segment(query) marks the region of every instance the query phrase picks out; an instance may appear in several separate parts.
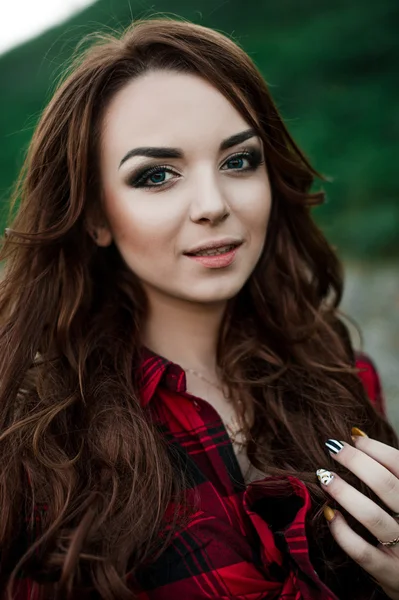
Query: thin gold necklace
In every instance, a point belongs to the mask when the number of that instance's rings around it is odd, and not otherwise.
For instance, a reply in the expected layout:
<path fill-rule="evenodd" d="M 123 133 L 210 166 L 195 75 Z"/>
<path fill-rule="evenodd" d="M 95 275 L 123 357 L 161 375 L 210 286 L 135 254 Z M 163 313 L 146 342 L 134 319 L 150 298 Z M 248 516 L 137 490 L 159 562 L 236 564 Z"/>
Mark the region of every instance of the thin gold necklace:
<path fill-rule="evenodd" d="M 190 373 L 206 382 L 210 385 L 223 392 L 223 387 L 213 382 L 212 382 L 208 379 L 201 373 L 195 370 L 190 368 L 186 368 L 185 371 Z"/>
<path fill-rule="evenodd" d="M 233 427 L 231 423 L 225 423 L 225 427 L 227 431 L 232 443 L 242 445 L 246 442 L 237 442 L 236 438 L 240 429 L 237 418 L 233 418 Z M 210 385 L 221 391 L 224 395 L 223 387 L 209 380 L 201 373 L 193 369 L 189 368 L 183 369 L 188 372 L 201 379 Z M 241 400 L 238 400 L 239 404 L 243 404 Z"/>

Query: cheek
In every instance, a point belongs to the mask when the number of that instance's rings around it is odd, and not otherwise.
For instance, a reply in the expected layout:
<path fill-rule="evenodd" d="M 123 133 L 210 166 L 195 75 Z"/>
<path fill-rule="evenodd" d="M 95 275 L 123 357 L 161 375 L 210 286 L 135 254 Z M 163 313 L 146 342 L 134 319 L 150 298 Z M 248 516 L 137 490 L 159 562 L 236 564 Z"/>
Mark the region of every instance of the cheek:
<path fill-rule="evenodd" d="M 247 227 L 252 238 L 262 238 L 262 241 L 266 234 L 271 211 L 271 195 L 270 188 L 263 185 L 254 189 L 252 193 L 248 197 L 245 203 L 241 205 L 241 218 Z"/>
<path fill-rule="evenodd" d="M 177 231 L 176 219 L 166 207 L 159 202 L 146 200 L 115 204 L 109 219 L 114 240 L 123 256 L 128 259 L 144 261 L 156 256 L 159 261 L 166 255 L 166 250 L 173 246 Z"/>

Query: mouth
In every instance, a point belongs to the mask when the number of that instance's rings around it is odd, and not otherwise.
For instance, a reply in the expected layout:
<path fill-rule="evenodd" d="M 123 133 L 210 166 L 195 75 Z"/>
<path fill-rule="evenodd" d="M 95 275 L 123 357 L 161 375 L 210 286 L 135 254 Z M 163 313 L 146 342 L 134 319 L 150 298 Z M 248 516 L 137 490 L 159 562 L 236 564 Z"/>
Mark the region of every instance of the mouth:
<path fill-rule="evenodd" d="M 228 267 L 234 263 L 238 252 L 243 243 L 242 241 L 238 243 L 232 243 L 227 245 L 210 248 L 206 248 L 190 253 L 185 253 L 186 257 L 198 263 L 203 267 L 211 269 L 220 269 Z"/>
<path fill-rule="evenodd" d="M 226 245 L 214 248 L 209 248 L 197 251 L 198 252 L 186 252 L 185 254 L 188 256 L 216 256 L 226 254 L 237 248 L 242 243 L 234 243 L 232 244 Z"/>

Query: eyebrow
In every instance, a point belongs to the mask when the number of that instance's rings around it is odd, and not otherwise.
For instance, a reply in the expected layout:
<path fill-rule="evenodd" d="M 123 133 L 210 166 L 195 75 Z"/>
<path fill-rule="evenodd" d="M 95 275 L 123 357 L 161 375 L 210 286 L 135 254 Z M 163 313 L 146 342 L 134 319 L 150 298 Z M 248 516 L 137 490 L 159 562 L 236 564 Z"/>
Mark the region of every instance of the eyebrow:
<path fill-rule="evenodd" d="M 122 159 L 119 165 L 118 169 L 129 159 L 135 156 L 144 156 L 154 158 L 183 158 L 184 156 L 183 150 L 179 148 L 165 147 L 139 147 L 129 151 Z M 256 131 L 252 128 L 246 130 L 231 136 L 222 141 L 219 148 L 219 153 L 242 142 L 257 135 Z"/>

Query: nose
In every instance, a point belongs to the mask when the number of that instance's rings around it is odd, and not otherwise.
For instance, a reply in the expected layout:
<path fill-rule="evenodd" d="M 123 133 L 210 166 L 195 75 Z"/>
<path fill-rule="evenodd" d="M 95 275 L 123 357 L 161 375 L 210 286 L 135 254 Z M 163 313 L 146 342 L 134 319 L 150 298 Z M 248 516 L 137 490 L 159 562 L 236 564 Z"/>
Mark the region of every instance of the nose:
<path fill-rule="evenodd" d="M 223 221 L 229 216 L 230 212 L 229 205 L 220 187 L 212 176 L 206 177 L 202 176 L 201 181 L 194 182 L 194 190 L 192 200 L 190 207 L 190 218 L 192 222 L 199 223 L 206 223 L 217 224 Z"/>

